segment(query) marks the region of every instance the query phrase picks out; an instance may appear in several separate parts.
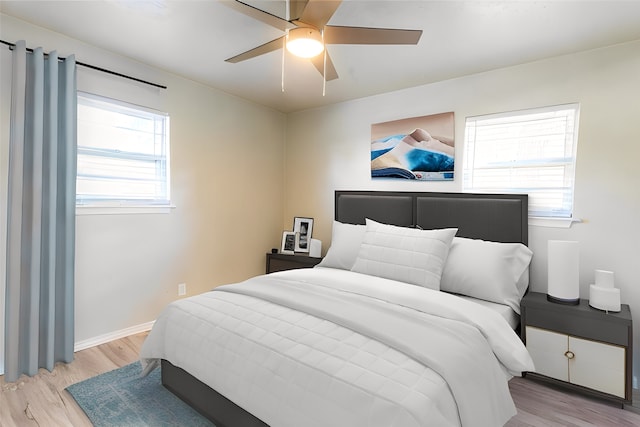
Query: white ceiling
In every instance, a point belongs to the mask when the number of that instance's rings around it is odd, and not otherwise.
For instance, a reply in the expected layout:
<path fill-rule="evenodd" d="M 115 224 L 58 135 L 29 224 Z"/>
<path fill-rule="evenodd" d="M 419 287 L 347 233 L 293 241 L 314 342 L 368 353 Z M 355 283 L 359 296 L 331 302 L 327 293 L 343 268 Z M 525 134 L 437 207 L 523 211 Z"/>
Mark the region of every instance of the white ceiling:
<path fill-rule="evenodd" d="M 340 78 L 326 83 L 326 96 L 322 95 L 323 78 L 308 61 L 287 56 L 285 60 L 285 92 L 281 90 L 282 54 L 280 50 L 236 64 L 226 63 L 225 59 L 281 36 L 282 32 L 223 5 L 222 1 L 130 0 L 55 1 L 0 1 L 0 12 L 108 50 L 285 112 L 290 112 L 372 95 L 574 52 L 640 39 L 640 1 L 570 1 L 566 0 L 544 1 L 521 0 L 501 1 L 415 1 L 393 0 L 378 1 L 344 0 L 328 24 L 335 25 L 392 28 L 423 29 L 423 34 L 418 46 L 393 46 L 331 45 L 328 49 Z M 282 0 L 252 0 L 253 5 L 274 11 L 282 7 Z"/>

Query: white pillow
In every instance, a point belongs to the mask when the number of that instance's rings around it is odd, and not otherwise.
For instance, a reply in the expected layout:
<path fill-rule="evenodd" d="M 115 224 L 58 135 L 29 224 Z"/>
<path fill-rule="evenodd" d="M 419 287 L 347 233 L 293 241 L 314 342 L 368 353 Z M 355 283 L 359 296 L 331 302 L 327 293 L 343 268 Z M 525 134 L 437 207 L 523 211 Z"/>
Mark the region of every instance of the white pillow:
<path fill-rule="evenodd" d="M 529 266 L 533 253 L 528 247 L 520 243 L 503 243 L 455 237 L 453 240 L 441 279 L 441 290 L 473 297 L 510 306 L 516 313 L 520 314 L 520 301 L 529 284 Z"/>
<path fill-rule="evenodd" d="M 424 230 L 381 224 L 367 218 L 366 223 L 366 231 L 352 271 L 395 280 L 417 285 L 436 290 L 440 290 L 440 280 L 444 264 L 446 260 L 450 245 L 457 229 Z"/>
<path fill-rule="evenodd" d="M 342 223 L 334 220 L 333 223 L 331 245 L 322 261 L 316 266 L 350 270 L 355 261 L 366 230 L 365 225 L 358 225 Z"/>

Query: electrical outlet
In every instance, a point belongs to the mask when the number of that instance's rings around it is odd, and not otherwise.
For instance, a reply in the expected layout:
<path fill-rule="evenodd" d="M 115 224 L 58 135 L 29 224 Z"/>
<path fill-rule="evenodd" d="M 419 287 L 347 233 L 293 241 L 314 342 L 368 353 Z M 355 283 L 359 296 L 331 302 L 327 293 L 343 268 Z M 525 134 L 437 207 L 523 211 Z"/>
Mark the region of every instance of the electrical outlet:
<path fill-rule="evenodd" d="M 183 296 L 186 295 L 187 291 L 186 287 L 186 283 L 181 283 L 179 284 L 178 285 L 178 294 L 179 296 Z"/>

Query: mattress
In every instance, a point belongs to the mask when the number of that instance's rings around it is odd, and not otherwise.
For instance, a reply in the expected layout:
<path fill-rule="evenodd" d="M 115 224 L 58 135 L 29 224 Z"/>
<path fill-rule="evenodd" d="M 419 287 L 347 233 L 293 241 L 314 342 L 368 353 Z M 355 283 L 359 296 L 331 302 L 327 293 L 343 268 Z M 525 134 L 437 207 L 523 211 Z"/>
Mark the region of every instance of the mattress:
<path fill-rule="evenodd" d="M 211 292 L 174 302 L 158 318 L 141 351 L 141 360 L 146 371 L 155 367 L 160 359 L 165 359 L 186 371 L 273 427 L 301 426 L 415 426 L 502 425 L 516 412 L 507 387 L 508 375 L 534 369 L 528 353 L 510 326 L 492 310 L 448 294 L 389 280 L 336 269 L 301 269 L 260 276 L 240 284 L 222 286 Z"/>

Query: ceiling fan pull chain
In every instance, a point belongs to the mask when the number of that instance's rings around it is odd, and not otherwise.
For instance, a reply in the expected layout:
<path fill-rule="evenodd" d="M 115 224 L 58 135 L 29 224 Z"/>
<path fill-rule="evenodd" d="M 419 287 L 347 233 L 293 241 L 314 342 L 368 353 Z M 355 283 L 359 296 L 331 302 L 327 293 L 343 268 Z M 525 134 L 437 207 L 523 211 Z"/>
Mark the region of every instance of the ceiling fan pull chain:
<path fill-rule="evenodd" d="M 321 32 L 322 39 L 322 43 L 325 48 L 324 49 L 323 56 L 323 86 L 322 95 L 324 98 L 326 91 L 326 73 L 327 51 L 326 46 L 324 42 L 324 28 Z"/>
<path fill-rule="evenodd" d="M 285 89 L 284 84 L 284 75 L 285 61 L 286 41 L 286 37 L 287 36 L 283 37 L 282 57 L 281 66 L 281 90 L 284 94 Z"/>

